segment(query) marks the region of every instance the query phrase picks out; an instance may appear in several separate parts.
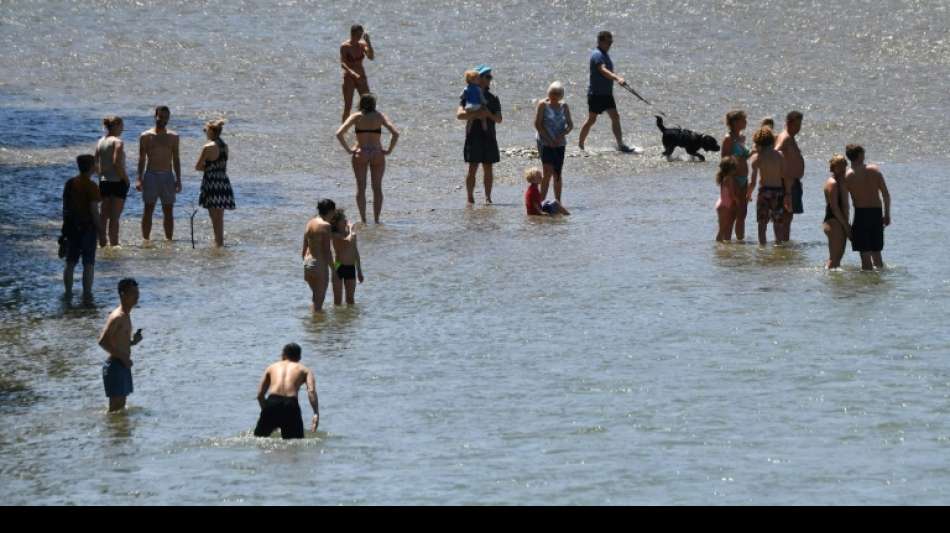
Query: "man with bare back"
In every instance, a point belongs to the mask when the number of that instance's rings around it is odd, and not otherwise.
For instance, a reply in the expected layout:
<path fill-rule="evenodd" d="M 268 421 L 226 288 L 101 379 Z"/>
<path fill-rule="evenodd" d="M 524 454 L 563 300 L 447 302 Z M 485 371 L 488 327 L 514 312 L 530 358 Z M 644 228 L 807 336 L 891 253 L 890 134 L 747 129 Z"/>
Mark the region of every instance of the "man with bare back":
<path fill-rule="evenodd" d="M 336 212 L 335 203 L 329 199 L 322 199 L 317 204 L 318 215 L 308 222 L 303 240 L 302 258 L 304 262 L 304 269 L 305 279 L 312 290 L 312 304 L 311 308 L 313 312 L 322 312 L 322 307 L 330 280 L 330 270 L 332 262 L 331 241 L 332 237 L 330 221 Z"/>
<path fill-rule="evenodd" d="M 179 137 L 177 133 L 166 128 L 170 119 L 170 109 L 166 106 L 160 106 L 155 109 L 155 127 L 144 132 L 140 135 L 137 188 L 135 189 L 142 192 L 144 207 L 141 225 L 143 239 L 147 242 L 150 238 L 153 212 L 156 204 L 160 199 L 162 204 L 164 233 L 166 240 L 172 240 L 174 228 L 174 215 L 173 210 L 176 194 L 181 192 L 182 185 L 179 152 Z"/>
<path fill-rule="evenodd" d="M 753 141 L 757 149 L 749 161 L 751 172 L 747 200 L 751 200 L 752 193 L 755 189 L 757 178 L 761 173 L 761 182 L 759 187 L 756 205 L 758 228 L 759 245 L 766 245 L 766 233 L 768 222 L 772 222 L 776 242 L 782 242 L 780 237 L 783 233 L 783 223 L 791 209 L 791 181 L 784 177 L 784 162 L 782 154 L 774 149 L 775 137 L 771 129 L 764 126 L 754 134 Z"/>
<path fill-rule="evenodd" d="M 846 174 L 845 179 L 854 207 L 854 216 L 852 226 L 852 249 L 860 253 L 862 270 L 868 271 L 874 268 L 882 269 L 884 266 L 881 254 L 884 244 L 884 228 L 891 224 L 891 198 L 879 165 L 866 164 L 864 147 L 856 144 L 849 144 L 846 148 L 846 155 L 851 163 L 851 168 Z"/>
<path fill-rule="evenodd" d="M 350 39 L 342 43 L 340 49 L 341 66 L 343 75 L 343 89 L 344 106 L 341 123 L 346 121 L 350 114 L 353 98 L 353 90 L 357 91 L 360 96 L 370 92 L 367 78 L 362 64 L 364 57 L 373 60 L 375 55 L 369 34 L 364 32 L 362 25 L 352 25 L 350 33 Z"/>
<path fill-rule="evenodd" d="M 785 129 L 778 136 L 775 143 L 775 149 L 782 154 L 784 161 L 783 179 L 791 181 L 791 193 L 790 200 L 791 210 L 787 212 L 781 226 L 781 233 L 776 235 L 776 241 L 783 242 L 790 240 L 790 227 L 794 215 L 803 213 L 803 189 L 801 181 L 805 170 L 805 163 L 795 137 L 801 130 L 804 115 L 798 111 L 792 111 L 787 114 Z"/>
<path fill-rule="evenodd" d="M 301 347 L 295 343 L 289 343 L 283 349 L 280 361 L 272 364 L 267 368 L 260 383 L 257 398 L 261 409 L 261 413 L 253 434 L 258 437 L 268 437 L 274 430 L 279 428 L 283 439 L 304 438 L 303 422 L 297 396 L 300 387 L 306 384 L 309 401 L 314 412 L 310 432 L 316 431 L 319 423 L 318 401 L 314 374 L 311 370 L 299 363 L 301 356 Z"/>

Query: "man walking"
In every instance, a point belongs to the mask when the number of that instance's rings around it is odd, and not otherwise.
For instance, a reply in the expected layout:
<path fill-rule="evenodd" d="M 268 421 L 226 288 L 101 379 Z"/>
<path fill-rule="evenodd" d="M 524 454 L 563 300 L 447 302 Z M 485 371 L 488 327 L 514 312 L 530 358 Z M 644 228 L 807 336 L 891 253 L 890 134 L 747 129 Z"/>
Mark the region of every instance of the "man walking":
<path fill-rule="evenodd" d="M 591 128 L 596 122 L 598 115 L 606 111 L 612 123 L 612 129 L 619 151 L 627 153 L 635 151 L 623 143 L 620 119 L 613 95 L 613 82 L 623 85 L 626 81 L 614 72 L 614 67 L 608 52 L 612 44 L 612 34 L 608 31 L 602 31 L 598 34 L 597 47 L 592 52 L 590 58 L 590 73 L 588 89 L 588 107 L 589 113 L 586 121 L 582 126 L 579 138 L 579 149 L 584 150 L 585 142 Z"/>

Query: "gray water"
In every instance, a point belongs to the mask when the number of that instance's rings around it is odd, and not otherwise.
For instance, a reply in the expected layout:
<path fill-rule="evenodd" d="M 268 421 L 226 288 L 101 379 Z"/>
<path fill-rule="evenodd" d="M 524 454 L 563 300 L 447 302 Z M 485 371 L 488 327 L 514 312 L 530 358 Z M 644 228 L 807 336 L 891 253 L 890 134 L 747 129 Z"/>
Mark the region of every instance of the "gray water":
<path fill-rule="evenodd" d="M 0 341 L 0 504 L 947 504 L 950 493 L 950 336 L 945 325 L 950 303 L 946 201 L 950 55 L 948 2 L 765 2 L 756 3 L 577 2 L 360 2 L 359 16 L 378 51 L 366 69 L 381 106 L 403 133 L 386 173 L 383 224 L 362 229 L 360 245 L 366 276 L 355 306 L 312 316 L 299 262 L 300 236 L 318 198 L 329 196 L 355 215 L 350 161 L 333 137 L 341 106 L 337 50 L 355 16 L 344 3 L 265 2 L 0 2 Z M 651 108 L 617 91 L 627 141 L 646 148 L 640 157 L 608 152 L 566 159 L 564 201 L 574 214 L 562 220 L 528 219 L 522 205 L 522 170 L 538 160 L 506 155 L 496 167 L 495 206 L 484 206 L 479 177 L 476 208 L 464 204 L 461 124 L 453 117 L 465 67 L 490 62 L 505 118 L 498 131 L 501 148 L 532 147 L 532 103 L 555 78 L 564 81 L 578 126 L 586 112 L 587 51 L 601 28 L 613 30 L 616 70 L 683 126 L 722 137 L 725 111 L 748 109 L 751 123 L 798 108 L 806 114 L 799 142 L 806 157 L 805 206 L 787 246 L 715 245 L 715 154 L 708 163 L 664 162 Z M 138 231 L 140 195 L 132 193 L 122 222 L 122 249 L 99 252 L 93 308 L 65 305 L 55 245 L 59 196 L 77 153 L 92 150 L 103 114 L 125 116 L 127 150 L 134 165 L 138 137 L 156 104 L 168 104 L 183 141 L 184 192 L 179 199 L 175 242 L 143 246 Z M 857 255 L 848 251 L 842 271 L 826 272 L 821 186 L 830 156 L 849 142 L 864 143 L 870 159 L 881 164 L 894 200 L 893 223 L 887 230 L 884 273 L 860 273 Z M 262 371 L 287 341 L 299 342 L 318 379 L 321 430 L 298 443 L 249 436 L 259 410 L 253 396 Z M 95 337 L 116 302 L 115 282 L 129 274 L 138 278 L 143 298 L 131 317 L 146 339 L 133 353 L 136 389 L 127 414 L 106 416 Z M 214 251 L 206 214 L 196 216 L 197 250 L 191 248 L 187 223 L 201 178 L 192 168 L 201 145 L 201 122 L 224 115 L 238 209 L 225 215 L 226 249 Z M 605 116 L 587 141 L 595 149 L 612 145 Z"/>

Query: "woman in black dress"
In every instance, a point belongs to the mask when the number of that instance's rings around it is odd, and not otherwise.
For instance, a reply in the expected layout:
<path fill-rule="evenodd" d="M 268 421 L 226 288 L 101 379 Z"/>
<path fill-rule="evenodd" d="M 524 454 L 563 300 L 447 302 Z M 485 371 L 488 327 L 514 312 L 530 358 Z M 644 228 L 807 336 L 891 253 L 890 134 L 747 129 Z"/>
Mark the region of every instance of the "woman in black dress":
<path fill-rule="evenodd" d="M 204 129 L 209 141 L 203 148 L 195 169 L 204 172 L 200 190 L 199 203 L 202 207 L 208 209 L 214 232 L 216 246 L 223 247 L 223 215 L 225 208 L 230 210 L 235 208 L 234 194 L 226 171 L 228 156 L 228 146 L 220 138 L 225 120 L 213 120 L 206 123 Z"/>

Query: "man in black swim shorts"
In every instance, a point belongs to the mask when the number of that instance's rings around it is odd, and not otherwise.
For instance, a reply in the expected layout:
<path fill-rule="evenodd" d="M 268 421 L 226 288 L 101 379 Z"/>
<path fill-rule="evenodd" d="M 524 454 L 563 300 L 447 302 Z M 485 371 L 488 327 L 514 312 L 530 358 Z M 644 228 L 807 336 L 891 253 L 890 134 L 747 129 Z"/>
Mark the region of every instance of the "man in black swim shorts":
<path fill-rule="evenodd" d="M 632 152 L 633 150 L 623 143 L 620 119 L 613 95 L 613 82 L 624 85 L 625 79 L 614 73 L 614 67 L 608 52 L 612 44 L 612 34 L 608 31 L 601 31 L 598 35 L 597 46 L 591 53 L 589 65 L 590 69 L 588 92 L 588 103 L 589 115 L 581 130 L 579 138 L 579 148 L 583 150 L 589 131 L 596 121 L 599 114 L 606 112 L 611 119 L 613 132 L 617 145 L 618 150 L 622 152 Z"/>
<path fill-rule="evenodd" d="M 319 412 L 314 373 L 299 362 L 301 357 L 301 347 L 295 343 L 290 343 L 283 348 L 281 361 L 268 366 L 260 383 L 257 399 L 261 408 L 261 413 L 253 434 L 259 437 L 266 437 L 279 428 L 283 439 L 304 438 L 302 417 L 297 398 L 298 389 L 306 383 L 310 403 L 314 413 L 310 431 L 316 431 L 319 421 Z"/>

